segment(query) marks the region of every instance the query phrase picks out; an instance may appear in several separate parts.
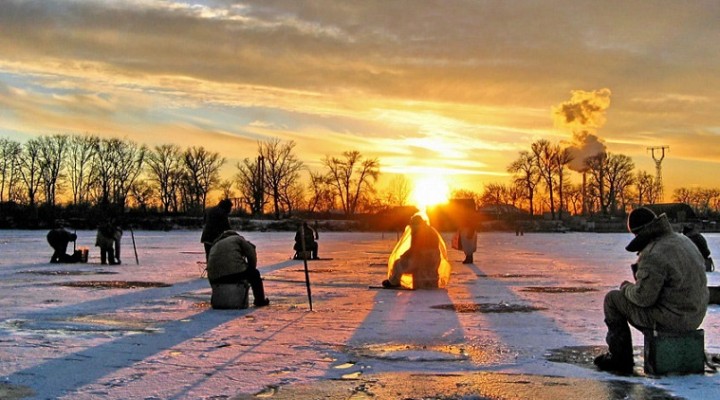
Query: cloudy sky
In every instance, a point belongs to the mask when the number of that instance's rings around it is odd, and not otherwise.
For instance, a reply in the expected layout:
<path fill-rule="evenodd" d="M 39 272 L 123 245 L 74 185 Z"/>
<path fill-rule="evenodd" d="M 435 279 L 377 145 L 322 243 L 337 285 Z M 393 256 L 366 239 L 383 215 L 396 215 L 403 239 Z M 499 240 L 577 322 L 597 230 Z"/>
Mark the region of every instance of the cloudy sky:
<path fill-rule="evenodd" d="M 0 4 L 0 136 L 22 141 L 39 135 L 59 133 L 117 136 L 151 146 L 174 142 L 184 147 L 202 145 L 227 157 L 229 174 L 235 161 L 255 155 L 258 141 L 273 138 L 296 141 L 299 158 L 315 169 L 323 157 L 354 149 L 379 160 L 386 176 L 434 172 L 448 175 L 452 187 L 480 190 L 485 183 L 509 183 L 506 168 L 533 141 L 544 138 L 556 143 L 573 141 L 573 132 L 587 132 L 613 153 L 631 155 L 638 168 L 654 173 L 655 166 L 647 147 L 670 146 L 662 165 L 667 190 L 679 186 L 720 187 L 720 1 L 473 1 L 469 0 L 357 1 L 319 0 L 200 1 L 144 0 L 31 1 L 3 0 Z"/>

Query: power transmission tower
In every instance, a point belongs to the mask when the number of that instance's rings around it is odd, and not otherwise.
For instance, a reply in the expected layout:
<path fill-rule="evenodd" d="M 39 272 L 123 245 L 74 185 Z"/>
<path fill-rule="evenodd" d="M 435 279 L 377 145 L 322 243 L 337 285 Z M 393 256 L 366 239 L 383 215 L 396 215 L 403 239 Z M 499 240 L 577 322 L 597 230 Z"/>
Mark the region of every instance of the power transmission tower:
<path fill-rule="evenodd" d="M 665 156 L 665 150 L 668 149 L 669 151 L 669 146 L 656 146 L 647 148 L 651 153 L 652 157 L 655 162 L 656 168 L 656 185 L 658 193 L 658 197 L 662 202 L 663 196 L 662 168 L 661 164 Z M 656 150 L 660 152 L 660 155 L 656 156 Z"/>

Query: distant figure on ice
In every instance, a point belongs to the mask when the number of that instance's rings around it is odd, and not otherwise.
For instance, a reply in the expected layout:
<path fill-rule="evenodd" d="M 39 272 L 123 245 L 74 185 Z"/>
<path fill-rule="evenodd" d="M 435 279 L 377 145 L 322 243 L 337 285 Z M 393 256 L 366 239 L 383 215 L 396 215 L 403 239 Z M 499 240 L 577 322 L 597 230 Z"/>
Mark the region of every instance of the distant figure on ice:
<path fill-rule="evenodd" d="M 122 230 L 112 219 L 98 227 L 95 246 L 100 248 L 101 265 L 109 264 L 112 265 L 121 264 L 120 258 Z"/>
<path fill-rule="evenodd" d="M 46 237 L 49 244 L 54 250 L 49 263 L 74 263 L 80 260 L 74 258 L 74 254 L 70 255 L 66 253 L 69 242 L 75 242 L 77 239 L 77 235 L 69 231 L 58 225 L 57 227 L 49 231 Z"/>
<path fill-rule="evenodd" d="M 294 238 L 295 243 L 293 247 L 295 251 L 294 259 L 303 259 L 307 258 L 306 256 L 301 254 L 303 251 L 303 238 L 304 240 L 304 252 L 311 252 L 311 257 L 316 260 L 319 259 L 318 254 L 319 245 L 316 240 L 320 237 L 315 229 L 310 228 L 306 221 L 299 225 Z"/>
<path fill-rule="evenodd" d="M 703 257 L 690 239 L 673 231 L 666 215 L 657 216 L 649 208 L 641 207 L 632 211 L 628 217 L 628 230 L 636 236 L 626 247 L 627 251 L 639 253 L 637 261 L 632 267 L 636 283 L 623 281 L 619 289 L 608 292 L 604 300 L 604 320 L 608 329 L 606 339 L 610 351 L 595 358 L 594 363 L 600 370 L 631 374 L 634 365 L 631 334 L 628 324 L 644 332 L 654 330 L 676 332 L 686 332 L 696 330 L 705 318 L 708 302 L 708 290 Z"/>
<path fill-rule="evenodd" d="M 264 288 L 261 276 L 257 268 L 256 246 L 234 231 L 229 230 L 222 233 L 217 240 L 211 247 L 207 263 L 207 274 L 209 282 L 215 291 L 214 285 L 240 283 L 244 281 L 248 281 L 252 289 L 255 307 L 269 306 L 269 299 L 265 297 Z"/>
<path fill-rule="evenodd" d="M 444 241 L 438 232 L 432 227 L 428 223 L 422 215 L 416 213 L 411 219 L 402 236 L 396 245 L 388 261 L 388 278 L 382 282 L 382 286 L 386 288 L 401 287 L 410 289 L 427 288 L 442 288 L 448 283 L 450 272 L 450 265 L 447 259 L 447 253 Z"/>
<path fill-rule="evenodd" d="M 477 249 L 477 233 L 474 222 L 470 219 L 465 219 L 462 223 L 460 229 L 458 230 L 459 242 L 461 248 L 465 255 L 465 259 L 461 262 L 464 264 L 472 264 L 474 261 L 473 257 L 474 253 Z"/>
<path fill-rule="evenodd" d="M 713 260 L 710 256 L 711 252 L 709 249 L 707 242 L 703 235 L 696 229 L 694 225 L 688 224 L 683 227 L 683 234 L 689 238 L 697 247 L 703 257 L 705 261 L 706 272 L 711 272 L 715 269 Z"/>
<path fill-rule="evenodd" d="M 231 229 L 229 221 L 229 215 L 232 209 L 232 201 L 229 199 L 224 199 L 219 202 L 217 206 L 211 208 L 206 211 L 204 219 L 204 226 L 201 237 L 201 241 L 204 245 L 206 260 L 209 255 L 210 250 L 213 244 L 220 235 L 224 232 Z"/>

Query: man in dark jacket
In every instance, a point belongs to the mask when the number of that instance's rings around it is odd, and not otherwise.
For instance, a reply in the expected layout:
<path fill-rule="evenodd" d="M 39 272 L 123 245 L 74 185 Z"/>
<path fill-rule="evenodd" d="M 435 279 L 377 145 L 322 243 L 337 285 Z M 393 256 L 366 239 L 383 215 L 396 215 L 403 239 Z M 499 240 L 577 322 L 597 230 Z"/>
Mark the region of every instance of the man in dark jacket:
<path fill-rule="evenodd" d="M 319 246 L 316 240 L 318 236 L 317 232 L 308 226 L 307 222 L 303 222 L 298 228 L 294 239 L 295 243 L 293 248 L 296 252 L 294 258 L 299 259 L 305 258 L 299 256 L 303 250 L 311 252 L 312 259 L 318 260 L 318 250 Z"/>
<path fill-rule="evenodd" d="M 706 272 L 710 272 L 714 271 L 714 263 L 711 257 L 710 258 L 711 253 L 706 240 L 704 236 L 696 229 L 694 225 L 690 224 L 683 227 L 683 234 L 689 238 L 697 247 L 704 259 L 705 260 Z"/>
<path fill-rule="evenodd" d="M 68 231 L 60 226 L 48 232 L 47 236 L 47 240 L 51 247 L 53 248 L 54 252 L 51 257 L 50 262 L 53 263 L 63 263 L 76 262 L 72 255 L 66 254 L 68 244 L 72 241 L 76 241 L 77 235 Z"/>
<path fill-rule="evenodd" d="M 218 237 L 224 232 L 231 229 L 229 221 L 229 215 L 232 209 L 232 202 L 228 199 L 224 199 L 219 202 L 217 206 L 213 207 L 206 211 L 205 216 L 205 223 L 201 237 L 201 241 L 204 245 L 206 257 L 206 261 L 209 255 L 210 249 Z"/>
<path fill-rule="evenodd" d="M 255 246 L 235 231 L 228 230 L 222 233 L 210 249 L 207 265 L 207 274 L 210 285 L 238 283 L 247 280 L 252 288 L 255 307 L 269 306 L 269 300 L 265 297 L 264 288 L 261 276 L 257 268 L 257 258 Z"/>
<path fill-rule="evenodd" d="M 595 365 L 601 370 L 630 374 L 634 366 L 631 334 L 628 324 L 644 332 L 653 330 L 675 332 L 686 332 L 696 330 L 704 319 L 707 310 L 708 298 L 707 282 L 703 257 L 691 240 L 683 235 L 674 232 L 665 214 L 657 216 L 648 208 L 642 207 L 632 211 L 628 217 L 628 228 L 635 236 L 625 249 L 639 254 L 633 269 L 636 283 L 624 281 L 618 290 L 612 290 L 605 296 L 604 305 L 605 322 L 608 329 L 606 340 L 610 351 L 595 358 Z"/>

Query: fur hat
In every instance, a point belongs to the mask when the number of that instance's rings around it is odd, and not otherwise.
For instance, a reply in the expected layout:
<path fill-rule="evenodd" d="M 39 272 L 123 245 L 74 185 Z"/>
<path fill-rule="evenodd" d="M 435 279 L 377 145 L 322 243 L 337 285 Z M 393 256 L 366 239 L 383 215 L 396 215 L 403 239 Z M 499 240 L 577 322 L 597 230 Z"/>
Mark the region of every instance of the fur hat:
<path fill-rule="evenodd" d="M 641 207 L 631 211 L 628 217 L 627 225 L 629 232 L 637 234 L 647 225 L 656 219 L 657 215 L 653 211 L 646 207 Z"/>

